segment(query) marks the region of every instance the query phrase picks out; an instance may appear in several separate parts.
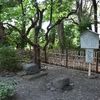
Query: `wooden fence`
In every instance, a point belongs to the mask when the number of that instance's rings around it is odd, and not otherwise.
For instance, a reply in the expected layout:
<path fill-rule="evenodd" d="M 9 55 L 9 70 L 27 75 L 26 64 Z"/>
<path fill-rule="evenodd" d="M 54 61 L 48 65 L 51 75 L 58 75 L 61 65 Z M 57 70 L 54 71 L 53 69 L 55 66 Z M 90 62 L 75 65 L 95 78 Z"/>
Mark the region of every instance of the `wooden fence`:
<path fill-rule="evenodd" d="M 80 50 L 75 50 L 69 49 L 67 50 L 62 54 L 60 50 L 58 51 L 59 50 L 53 51 L 48 51 L 47 54 L 47 61 L 45 62 L 58 65 L 63 66 L 70 68 L 72 68 L 82 70 L 88 70 L 88 68 L 89 64 L 85 62 L 85 51 L 84 50 L 78 51 Z M 100 72 L 100 55 L 99 57 L 100 53 L 96 51 L 94 51 L 94 60 L 92 64 L 91 62 L 91 70 L 94 72 Z M 41 58 L 43 59 L 41 59 L 44 63 L 45 61 L 45 59 L 43 51 L 41 54 Z"/>

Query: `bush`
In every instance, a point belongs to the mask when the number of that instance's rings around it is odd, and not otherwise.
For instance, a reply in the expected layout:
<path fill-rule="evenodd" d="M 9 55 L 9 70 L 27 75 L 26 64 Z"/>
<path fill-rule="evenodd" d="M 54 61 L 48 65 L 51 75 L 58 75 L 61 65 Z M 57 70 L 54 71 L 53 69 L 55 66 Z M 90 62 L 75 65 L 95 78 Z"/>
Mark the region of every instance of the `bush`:
<path fill-rule="evenodd" d="M 12 80 L 7 79 L 7 80 L 0 81 L 0 100 L 12 100 L 13 95 L 14 97 L 14 91 L 13 93 L 14 87 L 13 86 L 18 83 L 16 81 L 15 79 L 10 79 Z"/>
<path fill-rule="evenodd" d="M 0 69 L 10 71 L 14 71 L 19 68 L 20 68 L 20 64 L 21 65 L 19 61 L 19 58 L 17 52 L 14 48 L 10 47 L 4 47 L 6 46 L 0 48 Z"/>

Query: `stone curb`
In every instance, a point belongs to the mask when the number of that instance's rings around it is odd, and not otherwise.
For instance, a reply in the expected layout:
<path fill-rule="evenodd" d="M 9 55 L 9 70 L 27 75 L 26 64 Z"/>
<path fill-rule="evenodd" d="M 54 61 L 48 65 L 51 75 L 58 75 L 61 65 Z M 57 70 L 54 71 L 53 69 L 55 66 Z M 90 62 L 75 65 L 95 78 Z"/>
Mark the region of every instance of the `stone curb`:
<path fill-rule="evenodd" d="M 29 80 L 33 80 L 37 78 L 39 78 L 48 74 L 48 73 L 44 71 L 40 71 L 39 73 L 31 75 L 25 75 L 27 74 L 23 71 L 19 72 L 18 71 L 17 75 L 22 78 Z"/>

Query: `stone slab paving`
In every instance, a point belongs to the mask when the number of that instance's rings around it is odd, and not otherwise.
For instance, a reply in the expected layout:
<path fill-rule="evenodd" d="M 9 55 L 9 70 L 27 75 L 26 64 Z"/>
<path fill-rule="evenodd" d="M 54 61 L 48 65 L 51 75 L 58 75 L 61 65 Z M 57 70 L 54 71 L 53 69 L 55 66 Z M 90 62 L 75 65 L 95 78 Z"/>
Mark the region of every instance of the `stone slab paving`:
<path fill-rule="evenodd" d="M 33 80 L 37 78 L 39 78 L 48 74 L 48 73 L 44 71 L 40 71 L 39 73 L 30 75 L 25 75 L 27 74 L 23 71 L 19 72 L 18 71 L 17 75 L 22 78 L 25 79 L 29 80 Z"/>

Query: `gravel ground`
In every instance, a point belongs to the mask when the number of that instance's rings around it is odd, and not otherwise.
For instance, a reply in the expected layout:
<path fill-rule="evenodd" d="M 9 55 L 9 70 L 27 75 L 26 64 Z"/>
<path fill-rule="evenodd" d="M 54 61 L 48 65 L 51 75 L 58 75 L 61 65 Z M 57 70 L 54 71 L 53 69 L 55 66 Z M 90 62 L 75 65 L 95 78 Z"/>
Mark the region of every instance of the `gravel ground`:
<path fill-rule="evenodd" d="M 66 68 L 58 66 L 53 65 L 45 64 L 45 68 L 48 73 L 48 75 L 29 81 L 25 79 L 19 78 L 21 77 L 13 76 L 19 81 L 18 85 L 15 86 L 15 91 L 14 91 L 16 95 L 15 99 L 13 100 L 100 100 L 100 74 L 98 74 L 98 78 L 93 79 L 89 79 L 87 76 L 87 74 L 82 72 L 71 69 Z M 65 76 L 69 78 L 70 78 L 71 83 L 75 84 L 74 85 L 72 90 L 66 91 L 67 90 L 63 91 L 57 90 L 56 91 L 52 91 L 48 89 L 47 90 L 46 84 L 53 80 L 54 79 L 58 78 L 59 77 L 64 77 L 62 76 L 66 77 Z M 1 80 L 3 78 L 1 77 L 0 77 Z"/>

